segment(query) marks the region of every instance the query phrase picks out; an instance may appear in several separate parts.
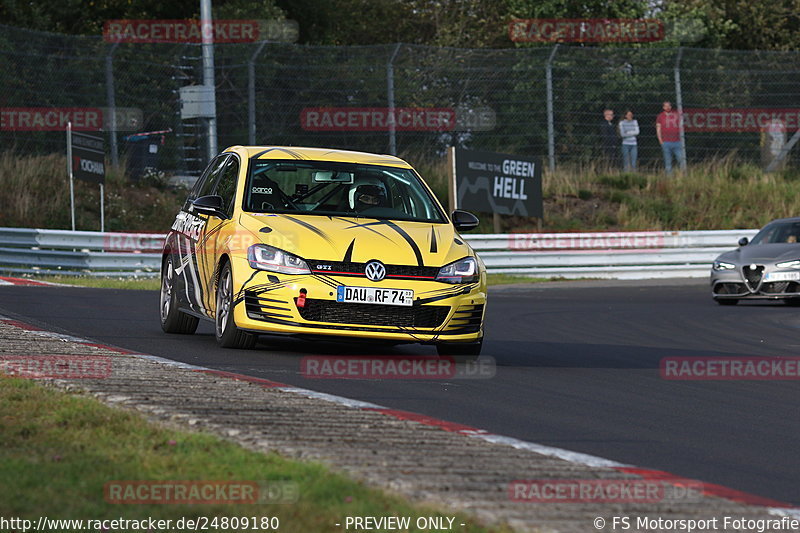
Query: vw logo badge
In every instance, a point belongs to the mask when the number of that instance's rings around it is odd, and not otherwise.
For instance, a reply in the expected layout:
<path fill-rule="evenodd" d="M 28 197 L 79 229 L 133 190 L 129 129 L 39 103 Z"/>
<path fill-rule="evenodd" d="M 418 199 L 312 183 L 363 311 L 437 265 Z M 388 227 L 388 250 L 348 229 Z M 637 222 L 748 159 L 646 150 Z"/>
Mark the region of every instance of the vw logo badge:
<path fill-rule="evenodd" d="M 365 270 L 365 274 L 367 278 L 371 281 L 376 282 L 380 281 L 384 279 L 386 275 L 386 271 L 385 267 L 381 262 L 377 261 L 371 261 L 366 264 Z"/>

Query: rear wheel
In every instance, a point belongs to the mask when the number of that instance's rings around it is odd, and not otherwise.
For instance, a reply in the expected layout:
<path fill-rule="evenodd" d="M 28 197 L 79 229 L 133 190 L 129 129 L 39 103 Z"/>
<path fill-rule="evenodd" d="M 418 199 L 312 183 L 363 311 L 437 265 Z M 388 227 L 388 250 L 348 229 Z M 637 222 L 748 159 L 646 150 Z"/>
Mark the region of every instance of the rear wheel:
<path fill-rule="evenodd" d="M 236 326 L 233 315 L 234 305 L 234 296 L 232 274 L 230 264 L 225 264 L 220 275 L 217 291 L 215 323 L 216 340 L 222 348 L 249 349 L 253 347 L 257 339 L 256 335 L 243 331 Z"/>
<path fill-rule="evenodd" d="M 738 303 L 738 299 L 718 299 L 717 302 L 720 305 L 730 306 L 735 305 Z"/>
<path fill-rule="evenodd" d="M 176 281 L 177 277 L 174 268 L 173 259 L 170 254 L 165 261 L 162 268 L 161 279 L 160 306 L 160 317 L 162 330 L 167 333 L 184 334 L 192 334 L 196 331 L 199 322 L 199 318 L 186 314 L 178 309 L 176 290 Z"/>

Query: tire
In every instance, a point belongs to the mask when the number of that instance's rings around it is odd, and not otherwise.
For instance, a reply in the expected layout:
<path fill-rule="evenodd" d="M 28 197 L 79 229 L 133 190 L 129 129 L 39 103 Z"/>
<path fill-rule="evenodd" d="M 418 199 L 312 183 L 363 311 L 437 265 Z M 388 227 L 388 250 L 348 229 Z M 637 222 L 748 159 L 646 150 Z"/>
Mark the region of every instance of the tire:
<path fill-rule="evenodd" d="M 796 307 L 800 306 L 800 298 L 786 298 L 788 299 L 784 299 L 784 304 L 788 306 L 795 307 Z"/>
<path fill-rule="evenodd" d="M 215 333 L 218 344 L 223 348 L 244 349 L 251 349 L 255 344 L 257 339 L 256 335 L 243 331 L 236 326 L 233 315 L 234 303 L 234 296 L 231 267 L 227 262 L 221 271 L 217 288 L 216 308 L 215 317 Z"/>
<path fill-rule="evenodd" d="M 737 305 L 739 300 L 735 299 L 719 299 L 715 301 L 720 305 L 729 306 Z"/>
<path fill-rule="evenodd" d="M 199 324 L 199 318 L 186 314 L 178 309 L 176 291 L 175 292 L 176 280 L 173 259 L 170 254 L 163 264 L 161 275 L 160 308 L 160 318 L 162 330 L 167 333 L 178 334 L 194 334 Z"/>
<path fill-rule="evenodd" d="M 481 352 L 483 340 L 473 343 L 440 343 L 436 345 L 438 356 L 451 356 L 456 358 L 457 362 L 469 362 L 477 360 L 479 357 Z"/>

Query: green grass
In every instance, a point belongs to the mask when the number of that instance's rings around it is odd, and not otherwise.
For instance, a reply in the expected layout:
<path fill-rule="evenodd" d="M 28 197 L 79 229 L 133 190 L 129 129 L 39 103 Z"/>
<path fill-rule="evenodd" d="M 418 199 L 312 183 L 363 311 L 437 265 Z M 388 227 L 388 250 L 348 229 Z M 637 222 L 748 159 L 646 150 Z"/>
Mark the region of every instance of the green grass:
<path fill-rule="evenodd" d="M 546 232 L 727 229 L 760 227 L 773 218 L 800 215 L 800 170 L 791 168 L 768 174 L 755 165 L 737 160 L 734 153 L 726 157 L 689 166 L 688 172 L 667 178 L 660 167 L 644 168 L 639 173 L 618 173 L 596 165 L 560 165 L 555 173 L 545 172 L 543 179 L 544 219 L 541 230 Z M 0 225 L 14 227 L 69 228 L 68 184 L 64 177 L 65 160 L 62 154 L 21 156 L 8 151 L 0 154 Z M 110 231 L 166 232 L 186 195 L 186 191 L 169 189 L 161 182 L 153 180 L 132 185 L 122 173 L 112 171 L 106 180 L 106 228 Z M 444 205 L 448 206 L 446 157 L 424 158 L 408 153 L 402 156 L 415 166 Z M 76 185 L 78 229 L 95 230 L 99 225 L 98 194 L 96 186 L 78 181 Z M 538 222 L 526 217 L 504 216 L 501 222 L 501 233 L 539 231 Z M 478 213 L 481 223 L 473 233 L 493 233 L 492 214 Z"/>
<path fill-rule="evenodd" d="M 517 284 L 522 283 L 538 283 L 552 281 L 560 281 L 564 278 L 549 278 L 531 277 L 503 274 L 487 274 L 487 285 L 491 286 L 494 285 Z"/>
<path fill-rule="evenodd" d="M 43 281 L 62 284 L 96 288 L 128 289 L 139 290 L 160 290 L 160 280 L 158 277 L 150 278 L 110 278 L 86 276 L 35 276 L 25 278 L 37 281 Z"/>
<path fill-rule="evenodd" d="M 111 519 L 115 518 L 142 519 L 148 517 L 176 520 L 181 517 L 277 516 L 280 520 L 280 532 L 341 531 L 333 525 L 347 516 L 411 516 L 413 522 L 417 516 L 446 516 L 440 512 L 365 486 L 318 464 L 288 460 L 274 453 L 266 454 L 251 451 L 208 434 L 185 432 L 156 425 L 131 412 L 107 407 L 95 399 L 48 389 L 28 380 L 0 377 L 0 480 L 0 516 L 33 519 L 43 515 L 52 518 Z M 104 498 L 104 483 L 125 480 L 177 480 L 287 482 L 296 484 L 299 500 L 292 504 L 145 504 L 139 505 L 107 503 Z M 455 523 L 465 522 L 467 532 L 489 531 L 460 514 Z"/>

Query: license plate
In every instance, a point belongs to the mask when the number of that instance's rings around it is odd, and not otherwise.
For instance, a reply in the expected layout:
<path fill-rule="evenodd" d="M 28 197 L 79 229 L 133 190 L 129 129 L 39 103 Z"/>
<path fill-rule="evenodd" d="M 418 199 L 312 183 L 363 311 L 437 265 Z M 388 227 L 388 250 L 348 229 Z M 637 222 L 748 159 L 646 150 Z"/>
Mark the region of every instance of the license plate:
<path fill-rule="evenodd" d="M 337 302 L 348 303 L 361 303 L 387 305 L 408 306 L 412 306 L 414 293 L 413 290 L 401 289 L 393 289 L 370 287 L 361 287 L 337 286 Z"/>
<path fill-rule="evenodd" d="M 800 272 L 769 272 L 764 275 L 764 281 L 772 282 L 779 281 L 793 281 L 800 280 Z"/>

